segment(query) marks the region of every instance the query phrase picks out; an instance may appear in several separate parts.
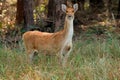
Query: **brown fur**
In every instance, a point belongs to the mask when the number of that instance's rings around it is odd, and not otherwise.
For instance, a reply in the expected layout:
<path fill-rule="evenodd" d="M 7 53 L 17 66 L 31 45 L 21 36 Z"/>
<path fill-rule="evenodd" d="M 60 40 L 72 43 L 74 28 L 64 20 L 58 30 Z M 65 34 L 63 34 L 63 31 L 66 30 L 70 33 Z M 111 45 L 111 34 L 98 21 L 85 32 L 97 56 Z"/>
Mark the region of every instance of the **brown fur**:
<path fill-rule="evenodd" d="M 26 47 L 26 50 L 29 51 L 33 50 L 37 50 L 43 53 L 45 53 L 47 50 L 47 53 L 51 54 L 55 54 L 59 52 L 62 45 L 62 42 L 65 36 L 62 34 L 64 34 L 63 31 L 62 31 L 55 33 L 49 33 L 37 31 L 29 31 L 23 34 L 23 40 Z M 30 54 L 29 52 L 28 54 Z"/>
<path fill-rule="evenodd" d="M 63 54 L 67 54 L 66 58 L 67 58 L 71 50 L 72 46 L 72 38 L 73 34 L 70 34 L 72 32 L 73 33 L 73 24 L 74 14 L 75 12 L 73 8 L 67 8 L 66 7 L 64 4 L 63 7 L 64 5 L 63 10 L 64 12 L 66 8 L 66 14 L 64 29 L 60 31 L 55 33 L 51 33 L 36 31 L 30 31 L 26 32 L 23 34 L 23 38 L 24 44 L 26 48 L 26 50 L 29 56 L 29 58 L 32 58 L 33 55 L 30 54 L 34 54 L 34 51 L 36 51 L 40 52 L 44 54 L 55 55 L 57 55 L 61 57 L 62 60 L 63 58 Z M 72 19 L 70 23 L 69 18 L 70 20 L 69 16 L 71 16 L 71 20 Z M 72 29 L 70 29 L 71 27 Z"/>

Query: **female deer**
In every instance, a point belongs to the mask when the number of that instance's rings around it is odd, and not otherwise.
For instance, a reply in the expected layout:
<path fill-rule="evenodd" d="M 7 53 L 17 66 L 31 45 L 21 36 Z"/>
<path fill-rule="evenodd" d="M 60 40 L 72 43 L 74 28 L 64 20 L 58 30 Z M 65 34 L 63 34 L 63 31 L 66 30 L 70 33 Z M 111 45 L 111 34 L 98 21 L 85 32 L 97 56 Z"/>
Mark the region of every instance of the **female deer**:
<path fill-rule="evenodd" d="M 36 31 L 29 31 L 23 34 L 23 38 L 24 44 L 25 45 L 29 60 L 31 62 L 34 55 L 34 51 L 35 53 L 36 51 L 42 53 L 52 55 L 58 55 L 63 63 L 62 62 L 63 67 L 66 63 L 68 57 L 70 53 L 72 48 L 72 44 L 73 30 L 73 26 L 74 14 L 77 10 L 78 8 L 78 4 L 74 4 L 73 7 L 66 7 L 66 5 L 62 4 L 62 11 L 66 13 L 64 28 L 64 29 L 60 31 L 55 33 L 51 33 Z"/>

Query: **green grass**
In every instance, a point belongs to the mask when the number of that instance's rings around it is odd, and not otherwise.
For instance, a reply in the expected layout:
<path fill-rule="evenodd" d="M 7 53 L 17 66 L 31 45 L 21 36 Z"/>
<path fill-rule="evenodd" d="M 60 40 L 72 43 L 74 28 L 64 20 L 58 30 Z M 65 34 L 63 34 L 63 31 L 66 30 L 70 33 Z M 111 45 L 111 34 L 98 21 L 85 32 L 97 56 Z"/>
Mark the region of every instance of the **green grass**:
<path fill-rule="evenodd" d="M 104 39 L 91 38 L 91 37 L 87 39 L 82 39 L 82 36 L 79 41 L 75 41 L 74 44 L 73 51 L 72 51 L 68 61 L 67 63 L 67 67 L 66 68 L 62 68 L 59 63 L 57 57 L 53 56 L 49 56 L 39 55 L 34 62 L 35 63 L 31 65 L 27 64 L 26 55 L 24 50 L 21 49 L 23 48 L 16 49 L 12 49 L 12 50 L 3 46 L 0 47 L 0 80 L 120 80 L 120 40 L 114 37 L 111 37 Z"/>

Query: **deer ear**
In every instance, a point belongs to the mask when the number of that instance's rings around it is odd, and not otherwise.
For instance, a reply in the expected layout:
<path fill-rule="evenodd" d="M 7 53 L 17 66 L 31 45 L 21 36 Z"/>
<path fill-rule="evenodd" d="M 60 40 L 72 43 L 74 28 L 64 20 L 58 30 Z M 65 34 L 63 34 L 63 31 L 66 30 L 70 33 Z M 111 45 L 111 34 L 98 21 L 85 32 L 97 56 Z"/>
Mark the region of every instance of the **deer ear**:
<path fill-rule="evenodd" d="M 75 13 L 78 9 L 78 4 L 77 3 L 73 5 L 74 11 Z"/>
<path fill-rule="evenodd" d="M 66 5 L 62 4 L 61 7 L 62 7 L 62 11 L 66 13 Z"/>

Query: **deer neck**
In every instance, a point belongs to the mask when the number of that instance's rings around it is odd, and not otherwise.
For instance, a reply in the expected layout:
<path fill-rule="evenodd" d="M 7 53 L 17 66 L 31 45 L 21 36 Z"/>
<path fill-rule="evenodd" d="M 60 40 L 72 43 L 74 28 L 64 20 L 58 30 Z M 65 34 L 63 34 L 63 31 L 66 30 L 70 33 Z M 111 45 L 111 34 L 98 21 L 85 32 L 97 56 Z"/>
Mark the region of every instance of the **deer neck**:
<path fill-rule="evenodd" d="M 65 41 L 72 41 L 73 33 L 73 19 L 68 19 L 66 16 L 65 21 L 64 29 L 65 37 Z"/>

